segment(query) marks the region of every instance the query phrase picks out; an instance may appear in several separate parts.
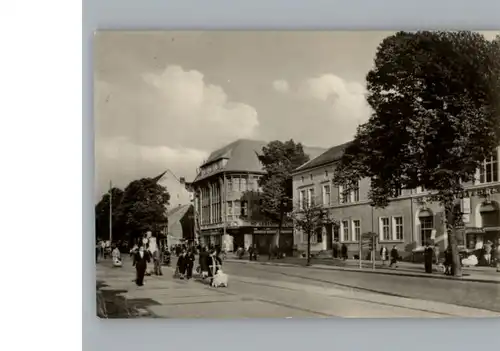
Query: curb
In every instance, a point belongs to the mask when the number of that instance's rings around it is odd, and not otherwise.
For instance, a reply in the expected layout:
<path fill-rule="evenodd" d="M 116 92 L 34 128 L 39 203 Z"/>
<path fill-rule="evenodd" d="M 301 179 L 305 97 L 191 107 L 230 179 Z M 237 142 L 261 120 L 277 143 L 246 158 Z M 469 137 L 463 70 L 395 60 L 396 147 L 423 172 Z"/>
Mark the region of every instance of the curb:
<path fill-rule="evenodd" d="M 493 280 L 472 278 L 464 277 L 455 277 L 435 275 L 428 275 L 411 273 L 397 272 L 388 272 L 373 270 L 362 270 L 354 268 L 345 268 L 334 266 L 330 266 L 329 268 L 323 267 L 318 267 L 313 265 L 309 266 L 304 266 L 295 264 L 287 263 L 258 262 L 252 263 L 244 261 L 230 260 L 225 261 L 242 264 L 253 264 L 274 266 L 291 267 L 301 267 L 327 271 L 335 270 L 336 271 L 342 271 L 358 273 L 367 273 L 383 275 L 391 275 L 408 277 L 437 279 L 446 280 L 457 281 L 472 282 L 481 283 L 496 284 L 500 285 L 500 281 Z"/>

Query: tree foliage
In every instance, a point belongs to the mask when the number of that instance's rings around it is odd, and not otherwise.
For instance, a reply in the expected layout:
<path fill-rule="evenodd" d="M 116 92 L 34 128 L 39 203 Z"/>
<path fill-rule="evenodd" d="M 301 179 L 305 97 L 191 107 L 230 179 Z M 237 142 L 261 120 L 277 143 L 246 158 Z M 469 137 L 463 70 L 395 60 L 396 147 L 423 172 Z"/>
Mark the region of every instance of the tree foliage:
<path fill-rule="evenodd" d="M 95 207 L 95 212 L 96 238 L 109 239 L 110 201 L 110 193 L 108 192 L 102 196 L 101 200 L 99 201 Z M 116 188 L 111 188 L 112 200 L 112 206 L 113 212 L 117 210 L 121 203 L 123 196 L 123 190 Z M 117 220 L 116 216 L 112 217 L 113 224 L 114 238 L 119 239 L 123 233 L 122 232 L 122 228 L 119 228 L 120 224 Z"/>
<path fill-rule="evenodd" d="M 330 214 L 326 208 L 319 204 L 315 204 L 314 202 L 310 204 L 308 203 L 297 204 L 294 210 L 287 215 L 292 221 L 293 219 L 294 226 L 298 231 L 307 235 L 307 265 L 310 265 L 311 247 L 311 238 L 314 234 L 321 235 L 324 227 L 329 225 L 338 226 L 339 224 Z"/>
<path fill-rule="evenodd" d="M 112 188 L 113 206 L 113 240 L 120 240 L 125 238 L 134 239 L 148 231 L 156 235 L 163 231 L 168 222 L 166 208 L 169 203 L 170 196 L 166 188 L 158 183 L 155 179 L 149 178 L 132 181 L 123 191 L 116 188 Z M 109 238 L 109 193 L 103 196 L 101 200 L 96 206 L 96 232 L 99 237 Z"/>
<path fill-rule="evenodd" d="M 463 195 L 463 183 L 471 181 L 485 158 L 490 157 L 499 143 L 500 132 L 499 115 L 500 92 L 499 77 L 500 40 L 488 41 L 480 34 L 466 31 L 454 32 L 400 32 L 384 39 L 378 48 L 375 59 L 375 67 L 367 74 L 368 102 L 374 112 L 369 121 L 358 128 L 354 141 L 346 149 L 335 174 L 335 182 L 352 187 L 357 180 L 368 177 L 371 181 L 370 197 L 374 206 L 385 207 L 398 189 L 413 189 L 421 186 L 432 192 L 432 201 L 438 201 L 445 207 L 447 224 L 452 250 L 456 253 L 456 245 L 452 230 L 453 225 L 457 223 L 454 208 L 455 200 Z"/>
<path fill-rule="evenodd" d="M 262 203 L 261 210 L 265 216 L 279 223 L 279 231 L 281 229 L 285 215 L 293 210 L 293 197 L 292 174 L 295 169 L 309 160 L 309 156 L 305 154 L 301 143 L 296 143 L 292 140 L 284 142 L 278 141 L 272 141 L 262 149 L 262 154 L 258 156 L 266 173 L 259 181 L 259 184 L 262 188 Z"/>
<path fill-rule="evenodd" d="M 170 196 L 166 188 L 158 183 L 155 179 L 149 178 L 143 178 L 131 182 L 125 189 L 122 202 L 118 212 L 118 216 L 128 234 L 133 238 L 136 238 L 148 231 L 156 235 L 163 231 L 168 222 L 166 207 L 169 204 Z"/>

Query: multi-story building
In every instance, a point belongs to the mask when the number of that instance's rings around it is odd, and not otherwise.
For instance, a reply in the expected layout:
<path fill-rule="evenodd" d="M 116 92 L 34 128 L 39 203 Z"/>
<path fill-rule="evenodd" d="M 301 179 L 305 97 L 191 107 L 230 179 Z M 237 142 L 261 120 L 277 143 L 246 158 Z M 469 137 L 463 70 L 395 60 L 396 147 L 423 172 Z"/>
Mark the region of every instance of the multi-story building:
<path fill-rule="evenodd" d="M 167 234 L 168 245 L 180 243 L 182 240 L 193 241 L 194 237 L 193 193 L 189 189 L 189 187 L 183 177 L 178 178 L 174 173 L 169 170 L 167 170 L 155 178 L 159 184 L 166 188 L 170 196 L 169 204 L 166 210 L 168 219 Z"/>
<path fill-rule="evenodd" d="M 294 202 L 301 203 L 305 201 L 320 203 L 328 209 L 332 217 L 339 222 L 340 226 L 329 226 L 311 238 L 311 247 L 313 251 L 329 250 L 332 246 L 332 241 L 336 240 L 347 245 L 350 257 L 359 252 L 359 242 L 361 234 L 374 231 L 378 237 L 378 248 L 384 244 L 389 250 L 395 244 L 403 257 L 408 256 L 417 248 L 432 240 L 440 245 L 443 250 L 448 244 L 448 237 L 444 221 L 444 210 L 440 204 L 430 202 L 428 198 L 429 192 L 424 189 L 404 189 L 399 192 L 399 196 L 392 199 L 386 208 L 375 208 L 371 206 L 368 197 L 370 186 L 369 178 L 360 180 L 357 188 L 348 193 L 333 184 L 332 179 L 336 164 L 342 155 L 347 143 L 331 148 L 321 155 L 298 168 L 293 176 Z M 465 184 L 465 198 L 457 202 L 456 206 L 461 206 L 465 226 L 457 234 L 458 244 L 473 248 L 480 248 L 487 240 L 497 244 L 500 237 L 500 208 L 499 149 L 492 157 L 485 161 L 482 168 L 478 170 L 474 182 Z M 299 249 L 305 250 L 308 241 L 303 233 L 295 230 L 294 239 Z"/>
<path fill-rule="evenodd" d="M 258 181 L 265 173 L 258 157 L 266 143 L 262 141 L 248 140 L 241 139 L 213 152 L 201 166 L 195 179 L 190 185 L 194 192 L 195 198 L 196 231 L 201 243 L 207 245 L 219 245 L 230 252 L 239 247 L 248 247 L 255 244 L 261 253 L 268 253 L 269 246 L 275 244 L 278 224 L 266 218 L 260 210 L 260 191 Z M 285 249 L 291 249 L 293 245 L 293 231 L 290 223 L 283 228 L 279 237 L 279 247 Z M 325 149 L 315 148 L 305 148 L 305 152 L 312 158 L 322 153 Z"/>

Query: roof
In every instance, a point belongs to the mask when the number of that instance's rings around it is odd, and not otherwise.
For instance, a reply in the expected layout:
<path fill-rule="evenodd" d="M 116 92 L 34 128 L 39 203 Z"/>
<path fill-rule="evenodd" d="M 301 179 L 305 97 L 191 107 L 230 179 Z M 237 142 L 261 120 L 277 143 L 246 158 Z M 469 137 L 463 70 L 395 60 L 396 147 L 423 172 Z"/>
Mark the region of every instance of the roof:
<path fill-rule="evenodd" d="M 344 153 L 345 149 L 353 142 L 350 141 L 343 144 L 335 146 L 329 149 L 315 158 L 312 159 L 308 162 L 297 168 L 294 172 L 300 172 L 321 166 L 331 163 L 340 159 Z"/>
<path fill-rule="evenodd" d="M 169 233 L 171 230 L 172 226 L 173 226 L 181 220 L 189 210 L 192 205 L 190 204 L 186 204 L 188 205 L 182 205 L 174 208 L 167 212 L 168 221 Z"/>
<path fill-rule="evenodd" d="M 268 144 L 268 142 L 255 140 L 243 139 L 239 139 L 211 153 L 206 162 L 203 163 L 202 167 L 209 164 L 222 159 L 227 159 L 227 163 L 224 168 L 205 175 L 198 174 L 194 181 L 195 182 L 214 175 L 221 172 L 239 172 L 264 173 L 264 170 L 257 156 L 262 153 L 262 148 Z M 304 152 L 312 158 L 316 157 L 325 151 L 324 148 L 304 146 Z"/>

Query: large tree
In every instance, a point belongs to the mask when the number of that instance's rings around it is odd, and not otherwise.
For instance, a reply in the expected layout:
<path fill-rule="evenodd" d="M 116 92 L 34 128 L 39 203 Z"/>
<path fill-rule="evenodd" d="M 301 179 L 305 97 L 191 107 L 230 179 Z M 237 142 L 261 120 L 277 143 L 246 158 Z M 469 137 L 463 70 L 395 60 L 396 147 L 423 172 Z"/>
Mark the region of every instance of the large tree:
<path fill-rule="evenodd" d="M 262 203 L 261 210 L 266 217 L 278 223 L 278 232 L 275 245 L 279 247 L 279 240 L 284 220 L 287 214 L 293 210 L 293 195 L 292 174 L 295 169 L 309 160 L 309 156 L 305 154 L 301 143 L 296 143 L 292 140 L 283 142 L 281 141 L 273 141 L 263 147 L 261 156 L 259 154 L 259 159 L 262 164 L 266 174 L 260 179 L 259 184 L 262 188 Z"/>
<path fill-rule="evenodd" d="M 131 239 L 135 239 L 144 234 L 145 232 L 150 231 L 156 236 L 162 232 L 168 223 L 166 207 L 169 203 L 170 196 L 166 188 L 158 183 L 156 179 L 152 178 L 145 178 L 133 181 L 125 188 L 121 204 L 117 211 L 117 215 L 118 219 Z"/>
<path fill-rule="evenodd" d="M 102 239 L 109 238 L 110 232 L 110 192 L 112 196 L 112 213 L 115 213 L 119 207 L 121 203 L 123 195 L 123 190 L 116 188 L 112 188 L 111 191 L 103 195 L 100 201 L 96 204 L 95 209 L 95 222 L 96 238 L 100 238 Z M 123 228 L 121 228 L 120 224 L 116 216 L 111 216 L 113 224 L 113 240 L 121 240 L 123 233 Z"/>
<path fill-rule="evenodd" d="M 444 219 L 453 256 L 453 274 L 460 277 L 461 271 L 455 229 L 462 219 L 461 212 L 456 210 L 457 201 L 464 195 L 463 183 L 472 181 L 476 171 L 499 144 L 499 76 L 500 40 L 488 41 L 480 34 L 466 31 L 454 32 L 400 32 L 384 39 L 378 48 L 373 69 L 367 74 L 368 102 L 374 112 L 368 122 L 359 127 L 353 143 L 347 147 L 335 174 L 335 182 L 351 188 L 356 180 L 367 177 L 372 181 L 369 196 L 374 206 L 385 207 L 400 188 L 412 189 L 422 187 L 430 191 L 430 200 L 441 204 L 445 211 Z"/>
<path fill-rule="evenodd" d="M 304 200 L 304 203 L 298 203 L 293 210 L 286 215 L 292 220 L 296 229 L 307 236 L 306 265 L 310 266 L 311 254 L 311 239 L 314 235 L 318 236 L 322 234 L 324 228 L 329 225 L 338 226 L 338 222 L 330 216 L 330 214 L 326 208 L 318 202 L 311 198 L 311 204 Z"/>

